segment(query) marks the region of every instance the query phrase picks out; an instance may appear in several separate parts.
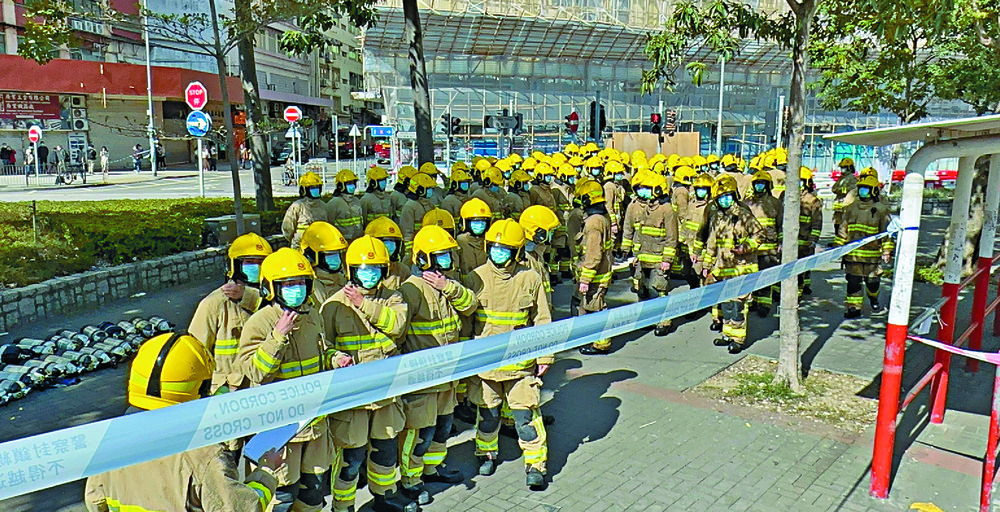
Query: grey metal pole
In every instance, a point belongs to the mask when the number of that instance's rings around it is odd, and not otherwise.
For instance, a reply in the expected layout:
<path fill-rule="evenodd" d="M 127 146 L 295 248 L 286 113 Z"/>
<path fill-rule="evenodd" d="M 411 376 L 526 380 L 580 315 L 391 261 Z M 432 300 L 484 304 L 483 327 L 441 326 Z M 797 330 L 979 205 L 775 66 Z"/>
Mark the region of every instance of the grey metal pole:
<path fill-rule="evenodd" d="M 725 78 L 725 67 L 726 61 L 724 57 L 720 57 L 721 65 L 719 93 L 718 117 L 716 143 L 716 154 L 720 156 L 723 154 L 722 144 L 723 116 L 723 107 Z"/>
<path fill-rule="evenodd" d="M 157 177 L 157 165 L 154 145 L 155 141 L 154 110 L 152 95 L 152 78 L 150 58 L 150 48 L 148 26 L 148 17 L 144 12 L 143 21 L 143 36 L 145 44 L 147 84 L 148 120 L 149 154 L 151 165 L 151 170 L 154 177 Z M 143 0 L 143 10 L 148 11 L 147 0 Z"/>

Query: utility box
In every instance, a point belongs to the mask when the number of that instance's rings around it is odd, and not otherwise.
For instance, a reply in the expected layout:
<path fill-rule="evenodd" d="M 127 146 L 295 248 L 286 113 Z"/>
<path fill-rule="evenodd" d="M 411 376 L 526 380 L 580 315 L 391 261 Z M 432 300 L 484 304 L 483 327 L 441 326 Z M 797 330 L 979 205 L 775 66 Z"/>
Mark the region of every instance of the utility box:
<path fill-rule="evenodd" d="M 237 224 L 235 215 L 205 218 L 205 242 L 210 246 L 228 246 L 237 236 Z M 255 214 L 244 214 L 243 217 L 245 231 L 261 234 L 260 221 L 259 215 Z"/>

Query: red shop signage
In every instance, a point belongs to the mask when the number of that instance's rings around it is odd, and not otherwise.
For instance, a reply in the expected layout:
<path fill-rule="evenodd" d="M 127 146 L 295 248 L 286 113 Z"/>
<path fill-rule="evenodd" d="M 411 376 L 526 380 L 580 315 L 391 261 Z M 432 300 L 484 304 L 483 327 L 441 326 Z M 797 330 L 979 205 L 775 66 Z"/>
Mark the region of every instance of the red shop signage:
<path fill-rule="evenodd" d="M 59 96 L 55 94 L 45 94 L 10 92 L 0 92 L 0 119 L 52 119 L 56 120 L 61 118 Z"/>

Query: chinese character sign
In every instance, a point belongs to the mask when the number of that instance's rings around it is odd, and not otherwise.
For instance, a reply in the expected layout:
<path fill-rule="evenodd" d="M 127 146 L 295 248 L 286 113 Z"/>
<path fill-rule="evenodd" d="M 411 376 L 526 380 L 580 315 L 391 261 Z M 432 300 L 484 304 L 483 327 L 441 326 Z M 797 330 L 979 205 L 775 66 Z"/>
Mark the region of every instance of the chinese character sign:
<path fill-rule="evenodd" d="M 0 119 L 48 119 L 57 120 L 61 118 L 59 96 L 55 94 L 45 94 L 10 92 L 0 92 Z"/>

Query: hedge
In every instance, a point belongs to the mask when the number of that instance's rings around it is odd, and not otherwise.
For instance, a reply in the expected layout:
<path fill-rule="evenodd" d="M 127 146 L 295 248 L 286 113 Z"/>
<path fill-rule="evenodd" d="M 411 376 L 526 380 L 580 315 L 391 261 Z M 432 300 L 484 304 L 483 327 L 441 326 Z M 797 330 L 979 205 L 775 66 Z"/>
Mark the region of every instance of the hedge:
<path fill-rule="evenodd" d="M 233 200 L 223 198 L 188 198 L 184 199 L 162 199 L 91 201 L 41 201 L 36 203 L 37 213 L 38 244 L 34 240 L 31 214 L 32 202 L 0 203 L 0 286 L 24 286 L 55 277 L 86 271 L 98 266 L 114 265 L 171 255 L 205 246 L 205 218 L 233 214 Z M 277 211 L 260 213 L 262 234 L 278 234 L 285 209 L 295 198 L 275 198 Z M 244 213 L 258 213 L 253 199 L 243 199 Z"/>

